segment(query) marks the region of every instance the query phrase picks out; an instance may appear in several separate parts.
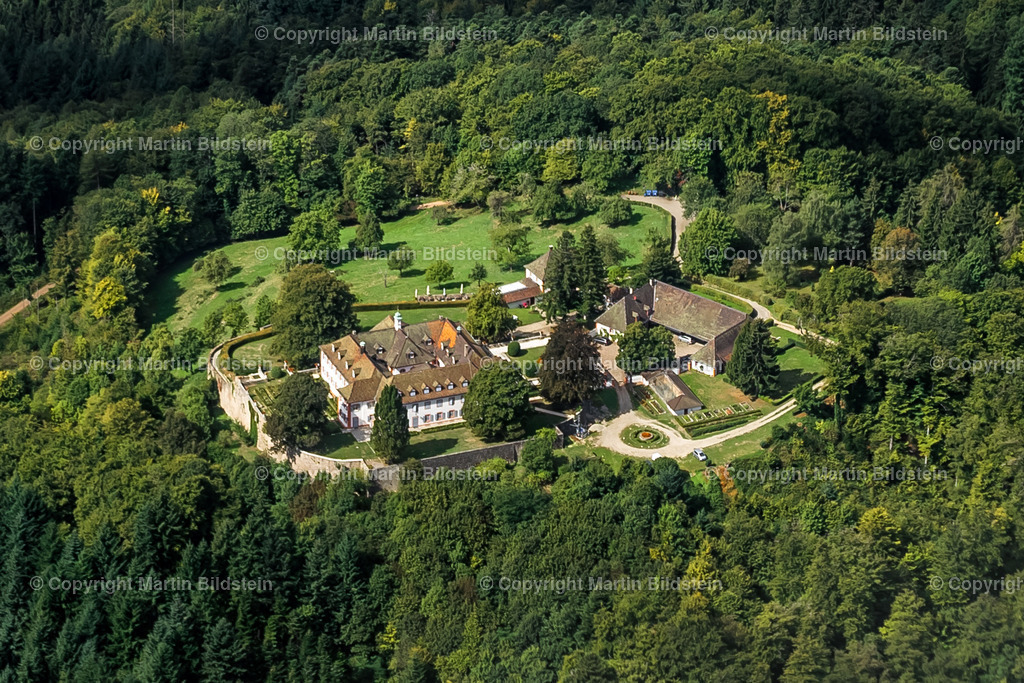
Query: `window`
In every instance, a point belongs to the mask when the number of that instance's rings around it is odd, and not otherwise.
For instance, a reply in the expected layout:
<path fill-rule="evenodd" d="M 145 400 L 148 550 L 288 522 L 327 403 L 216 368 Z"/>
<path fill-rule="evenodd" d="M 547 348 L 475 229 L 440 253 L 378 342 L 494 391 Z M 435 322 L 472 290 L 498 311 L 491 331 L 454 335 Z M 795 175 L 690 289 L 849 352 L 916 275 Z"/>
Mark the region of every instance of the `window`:
<path fill-rule="evenodd" d="M 439 420 L 439 421 L 444 419 L 444 414 L 443 412 L 440 412 L 436 413 L 436 419 Z"/>
<path fill-rule="evenodd" d="M 440 384 L 436 386 L 435 391 L 439 392 L 442 391 L 442 387 Z"/>
<path fill-rule="evenodd" d="M 449 390 L 454 388 L 454 383 L 449 383 L 447 386 L 447 387 Z"/>
<path fill-rule="evenodd" d="M 449 405 L 454 407 L 455 403 L 455 398 L 453 397 L 451 397 L 449 401 Z"/>
<path fill-rule="evenodd" d="M 431 417 L 428 413 L 427 415 L 424 415 L 423 420 L 424 423 L 428 423 L 431 422 Z"/>
<path fill-rule="evenodd" d="M 448 418 L 450 419 L 454 419 L 456 416 L 456 411 L 452 410 L 453 411 L 448 411 Z"/>
<path fill-rule="evenodd" d="M 468 387 L 469 382 L 466 380 L 465 379 L 462 383 L 463 388 L 464 387 Z"/>
<path fill-rule="evenodd" d="M 423 392 L 425 394 L 429 394 L 431 390 L 429 387 L 424 387 Z"/>
<path fill-rule="evenodd" d="M 410 397 L 411 396 L 415 396 L 417 394 L 416 390 L 412 389 L 409 392 Z"/>

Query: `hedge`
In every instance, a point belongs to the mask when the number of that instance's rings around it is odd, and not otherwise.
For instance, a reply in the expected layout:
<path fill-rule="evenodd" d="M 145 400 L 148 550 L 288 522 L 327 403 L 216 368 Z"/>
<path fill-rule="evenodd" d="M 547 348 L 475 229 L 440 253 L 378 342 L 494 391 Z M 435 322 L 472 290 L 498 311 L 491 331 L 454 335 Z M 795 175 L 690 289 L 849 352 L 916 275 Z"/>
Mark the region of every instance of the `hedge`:
<path fill-rule="evenodd" d="M 221 350 L 221 358 L 230 358 L 234 349 L 249 342 L 271 336 L 275 333 L 272 328 L 268 326 L 260 330 L 242 335 L 231 339 L 224 343 Z"/>
<path fill-rule="evenodd" d="M 691 438 L 697 438 L 745 424 L 752 421 L 753 417 L 748 412 L 740 415 L 732 416 L 727 420 L 723 420 L 709 424 L 702 424 L 691 427 L 686 427 L 685 429 Z"/>
<path fill-rule="evenodd" d="M 707 283 L 726 291 L 753 301 L 758 301 L 759 294 L 726 278 L 709 274 L 704 276 L 703 280 Z"/>
<path fill-rule="evenodd" d="M 466 299 L 455 301 L 418 301 L 414 300 L 406 301 L 384 302 L 372 302 L 356 303 L 352 305 L 353 311 L 359 312 L 364 311 L 384 311 L 407 310 L 439 308 L 461 308 L 466 307 L 469 303 L 470 299 Z"/>
<path fill-rule="evenodd" d="M 697 422 L 684 424 L 683 426 L 687 427 L 690 425 L 696 426 L 698 425 L 703 426 L 710 425 L 733 420 L 741 416 L 759 416 L 763 414 L 763 409 L 756 409 L 754 410 L 739 413 L 735 413 L 728 415 L 724 415 Z"/>

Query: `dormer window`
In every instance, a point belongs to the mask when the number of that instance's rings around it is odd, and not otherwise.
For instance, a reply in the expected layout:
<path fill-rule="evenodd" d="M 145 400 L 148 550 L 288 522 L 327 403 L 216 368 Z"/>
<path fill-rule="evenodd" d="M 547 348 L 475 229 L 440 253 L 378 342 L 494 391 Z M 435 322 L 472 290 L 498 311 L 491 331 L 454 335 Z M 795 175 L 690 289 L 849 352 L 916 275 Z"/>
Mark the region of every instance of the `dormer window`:
<path fill-rule="evenodd" d="M 435 391 L 439 392 L 442 391 L 442 387 L 440 384 L 436 386 Z"/>
<path fill-rule="evenodd" d="M 454 383 L 449 383 L 447 387 L 449 390 L 454 389 Z"/>
<path fill-rule="evenodd" d="M 431 390 L 429 387 L 424 387 L 423 392 L 425 394 L 429 394 Z"/>
<path fill-rule="evenodd" d="M 411 389 L 409 392 L 409 396 L 415 396 L 417 393 L 415 389 Z"/>
<path fill-rule="evenodd" d="M 462 383 L 462 387 L 468 387 L 469 382 L 466 380 L 465 379 Z"/>

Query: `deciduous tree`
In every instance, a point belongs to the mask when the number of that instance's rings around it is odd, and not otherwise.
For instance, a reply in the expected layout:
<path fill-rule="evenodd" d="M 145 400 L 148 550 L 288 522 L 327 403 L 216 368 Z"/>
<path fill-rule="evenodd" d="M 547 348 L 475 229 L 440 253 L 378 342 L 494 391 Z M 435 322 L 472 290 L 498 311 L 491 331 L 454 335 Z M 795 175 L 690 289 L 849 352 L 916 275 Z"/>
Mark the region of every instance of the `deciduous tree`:
<path fill-rule="evenodd" d="M 604 386 L 604 373 L 597 344 L 585 328 L 573 319 L 565 319 L 556 326 L 545 350 L 543 360 L 538 374 L 541 394 L 558 405 L 574 406 L 587 401 Z"/>
<path fill-rule="evenodd" d="M 475 435 L 491 440 L 508 440 L 521 438 L 525 432 L 524 423 L 532 411 L 529 405 L 530 385 L 514 365 L 495 363 L 483 368 L 472 378 L 463 409 L 463 416 Z"/>
<path fill-rule="evenodd" d="M 313 360 L 319 345 L 337 338 L 356 328 L 357 321 L 352 309 L 355 299 L 348 286 L 320 264 L 308 264 L 294 267 L 284 279 L 272 319 L 275 330 L 274 347 L 290 364 L 299 364 Z"/>

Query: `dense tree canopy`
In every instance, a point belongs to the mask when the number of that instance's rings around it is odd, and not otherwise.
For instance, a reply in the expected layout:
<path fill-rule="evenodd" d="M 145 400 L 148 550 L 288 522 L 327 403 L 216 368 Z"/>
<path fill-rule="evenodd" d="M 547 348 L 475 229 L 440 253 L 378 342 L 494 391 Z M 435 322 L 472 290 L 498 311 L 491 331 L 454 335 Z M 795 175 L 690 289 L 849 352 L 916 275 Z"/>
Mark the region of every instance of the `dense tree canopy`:
<path fill-rule="evenodd" d="M 399 680 L 489 681 L 1020 680 L 1024 511 L 1024 387 L 1020 380 L 1024 322 L 1021 150 L 1011 151 L 1024 121 L 1024 6 L 1018 1 L 654 3 L 450 2 L 263 3 L 12 0 L 0 22 L 0 311 L 50 281 L 54 290 L 0 328 L 0 680 Z M 821 391 L 773 365 L 771 333 L 754 322 L 738 338 L 728 376 L 755 395 L 793 390 L 800 411 L 747 438 L 745 456 L 694 478 L 671 458 L 631 460 L 579 445 L 551 453 L 547 431 L 532 436 L 518 464 L 485 463 L 486 480 L 410 481 L 387 493 L 359 478 L 312 479 L 255 452 L 252 414 L 236 423 L 222 414 L 202 360 L 226 336 L 270 323 L 284 359 L 308 367 L 317 346 L 360 326 L 347 287 L 326 267 L 274 261 L 285 282 L 278 292 L 266 282 L 252 311 L 234 300 L 231 272 L 211 268 L 203 296 L 181 301 L 202 322 L 177 327 L 174 294 L 199 256 L 271 237 L 297 249 L 393 249 L 388 223 L 416 203 L 448 200 L 478 219 L 504 273 L 517 280 L 544 230 L 549 244 L 580 219 L 614 227 L 595 238 L 609 279 L 625 286 L 683 279 L 668 236 L 638 237 L 620 193 L 641 189 L 682 196 L 689 225 L 677 245 L 688 275 L 715 281 L 730 270 L 699 256 L 727 244 L 752 254 L 741 290 L 786 322 L 812 325 L 832 341 L 807 344 L 827 364 Z M 512 438 L 528 434 L 530 386 L 515 367 L 476 373 L 465 415 L 483 437 Z M 312 444 L 331 408 L 323 383 L 301 373 L 277 380 L 263 396 L 270 429 L 283 444 Z M 745 40 L 728 31 L 815 27 L 924 27 L 944 32 L 937 40 Z M 494 31 L 483 40 L 292 40 L 273 31 L 351 27 L 354 31 L 425 27 Z M 512 317 L 483 272 L 466 327 L 490 341 L 506 337 Z M 576 231 L 581 314 L 596 313 L 598 272 L 587 233 Z M 596 378 L 545 376 L 547 394 L 571 404 L 598 389 Z M 544 352 L 553 369 L 594 353 L 579 328 Z M 194 589 L 202 576 L 257 582 L 252 588 Z M 457 210 L 444 205 L 430 223 L 441 241 Z M 641 580 L 643 590 L 595 589 L 592 581 Z M 454 449 L 463 437 L 437 432 L 427 445 Z M 255 243 L 230 268 L 254 268 Z M 174 140 L 167 149 L 141 148 L 140 140 Z M 649 590 L 650 577 L 688 583 Z M 121 577 L 133 586 L 76 584 Z M 132 149 L 73 149 L 121 141 Z M 139 580 L 166 582 L 163 589 L 139 589 Z"/>

